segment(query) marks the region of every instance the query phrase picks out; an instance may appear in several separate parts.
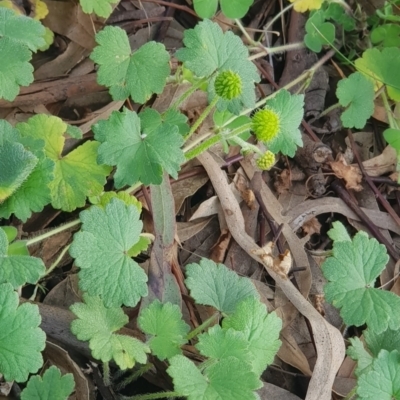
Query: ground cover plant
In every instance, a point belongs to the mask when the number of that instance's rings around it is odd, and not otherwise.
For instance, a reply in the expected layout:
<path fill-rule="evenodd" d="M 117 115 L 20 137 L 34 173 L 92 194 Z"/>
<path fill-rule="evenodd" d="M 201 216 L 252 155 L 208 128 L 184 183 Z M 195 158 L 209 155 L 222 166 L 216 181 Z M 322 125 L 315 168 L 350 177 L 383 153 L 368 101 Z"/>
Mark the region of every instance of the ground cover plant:
<path fill-rule="evenodd" d="M 2 395 L 24 399 L 143 399 L 169 398 L 245 400 L 289 395 L 309 399 L 400 399 L 398 254 L 396 246 L 400 232 L 398 178 L 400 147 L 399 108 L 400 94 L 399 1 L 389 1 L 369 7 L 362 2 L 299 0 L 268 5 L 260 1 L 196 0 L 191 7 L 175 2 L 129 2 L 81 0 L 80 4 L 35 1 L 22 7 L 8 0 L 0 1 L 0 369 Z M 379 188 L 371 177 L 379 177 Z"/>

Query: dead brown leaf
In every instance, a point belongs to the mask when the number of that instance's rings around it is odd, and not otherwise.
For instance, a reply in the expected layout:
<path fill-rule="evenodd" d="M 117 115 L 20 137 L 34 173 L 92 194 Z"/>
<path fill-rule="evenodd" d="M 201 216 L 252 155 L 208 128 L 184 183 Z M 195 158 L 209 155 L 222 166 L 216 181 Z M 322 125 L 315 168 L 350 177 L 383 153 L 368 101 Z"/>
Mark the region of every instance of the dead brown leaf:
<path fill-rule="evenodd" d="M 318 220 L 318 219 L 314 217 L 312 218 L 303 224 L 302 228 L 305 234 L 310 236 L 314 234 L 315 233 L 320 233 L 320 230 L 322 226 Z"/>
<path fill-rule="evenodd" d="M 337 177 L 345 180 L 347 189 L 352 189 L 356 191 L 360 191 L 364 188 L 360 184 L 362 180 L 362 175 L 357 167 L 350 165 L 348 165 L 342 153 L 339 153 L 335 161 L 329 163 L 334 173 Z"/>
<path fill-rule="evenodd" d="M 229 244 L 231 240 L 231 235 L 228 229 L 223 229 L 217 242 L 212 248 L 212 251 L 210 255 L 210 259 L 217 263 L 223 263 Z"/>

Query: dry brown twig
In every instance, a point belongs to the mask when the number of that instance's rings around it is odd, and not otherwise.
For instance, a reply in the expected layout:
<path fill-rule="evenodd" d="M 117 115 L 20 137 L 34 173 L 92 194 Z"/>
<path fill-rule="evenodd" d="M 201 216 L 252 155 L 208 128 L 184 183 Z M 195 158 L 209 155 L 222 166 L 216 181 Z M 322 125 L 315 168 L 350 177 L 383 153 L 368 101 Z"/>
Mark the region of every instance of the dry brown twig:
<path fill-rule="evenodd" d="M 263 265 L 298 311 L 308 319 L 312 328 L 318 356 L 308 389 L 306 400 L 326 400 L 331 399 L 331 389 L 337 372 L 345 356 L 345 348 L 343 339 L 340 331 L 330 325 L 300 293 L 289 279 L 282 277 L 266 265 L 265 258 L 260 256 L 262 250 L 246 232 L 243 217 L 238 203 L 229 187 L 226 177 L 210 153 L 206 152 L 197 157 L 206 170 L 221 203 L 229 230 L 236 241 L 250 256 Z"/>

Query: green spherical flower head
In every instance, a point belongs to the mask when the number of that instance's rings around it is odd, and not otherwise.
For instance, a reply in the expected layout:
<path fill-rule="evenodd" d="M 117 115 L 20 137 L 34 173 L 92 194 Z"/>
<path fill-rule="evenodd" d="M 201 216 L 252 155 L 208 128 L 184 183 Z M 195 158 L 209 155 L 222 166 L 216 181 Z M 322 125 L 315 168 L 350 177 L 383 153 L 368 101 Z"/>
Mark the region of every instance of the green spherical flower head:
<path fill-rule="evenodd" d="M 272 168 L 272 167 L 275 163 L 275 154 L 268 150 L 268 151 L 265 152 L 263 156 L 262 156 L 256 160 L 257 166 L 262 170 L 268 170 Z"/>
<path fill-rule="evenodd" d="M 280 118 L 278 114 L 274 110 L 268 109 L 264 109 L 256 112 L 252 119 L 252 129 L 256 136 L 259 141 L 267 142 L 274 138 L 278 133 L 280 129 Z"/>
<path fill-rule="evenodd" d="M 236 73 L 232 71 L 228 70 L 220 73 L 216 77 L 214 85 L 215 91 L 217 95 L 225 100 L 231 100 L 237 98 L 242 92 L 242 81 L 240 76 Z"/>

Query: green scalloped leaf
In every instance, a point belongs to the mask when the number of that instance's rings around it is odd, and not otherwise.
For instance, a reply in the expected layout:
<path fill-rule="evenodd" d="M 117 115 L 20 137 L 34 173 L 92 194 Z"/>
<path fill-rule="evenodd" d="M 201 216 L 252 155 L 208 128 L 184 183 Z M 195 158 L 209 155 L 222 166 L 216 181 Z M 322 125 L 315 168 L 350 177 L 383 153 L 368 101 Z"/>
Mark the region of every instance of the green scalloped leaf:
<path fill-rule="evenodd" d="M 148 42 L 142 46 L 132 54 L 128 37 L 125 31 L 118 27 L 111 26 L 107 26 L 96 35 L 96 42 L 99 44 L 94 49 L 90 57 L 95 63 L 99 64 L 99 68 L 97 78 L 99 84 L 104 85 L 110 88 L 110 93 L 115 100 L 124 100 L 131 96 L 134 101 L 143 104 L 155 93 L 161 94 L 166 84 L 166 80 L 170 73 L 170 68 L 169 64 L 170 58 L 169 54 L 166 50 L 164 45 L 152 41 Z"/>
<path fill-rule="evenodd" d="M 317 53 L 321 51 L 323 46 L 326 45 L 333 44 L 335 39 L 335 26 L 331 23 L 325 21 L 324 11 L 320 10 L 313 13 L 308 19 L 305 26 L 306 34 L 304 38 L 305 45 L 311 50 Z"/>
<path fill-rule="evenodd" d="M 271 140 L 266 143 L 269 150 L 276 154 L 279 152 L 290 157 L 294 157 L 297 147 L 302 147 L 303 143 L 299 127 L 303 118 L 304 110 L 304 95 L 292 95 L 286 90 L 280 90 L 275 96 L 266 103 L 265 108 L 274 110 L 279 116 L 279 130 L 276 136 Z"/>
<path fill-rule="evenodd" d="M 26 387 L 21 394 L 21 400 L 32 400 L 36 399 L 41 400 L 49 399 L 54 400 L 66 400 L 72 392 L 74 388 L 74 379 L 72 373 L 61 375 L 61 371 L 55 366 L 52 366 L 46 370 L 42 377 L 38 376 L 32 376 L 29 380 Z"/>
<path fill-rule="evenodd" d="M 23 183 L 32 172 L 38 162 L 37 157 L 32 153 L 24 149 L 23 145 L 17 142 L 12 142 L 8 140 L 4 140 L 0 139 L 3 142 L 0 145 L 0 203 L 12 195 Z"/>
<path fill-rule="evenodd" d="M 27 283 L 35 284 L 44 273 L 45 269 L 44 263 L 41 259 L 27 255 L 15 255 L 9 252 L 9 244 L 7 236 L 4 230 L 0 229 L 0 283 L 10 283 L 15 289 Z"/>
<path fill-rule="evenodd" d="M 373 115 L 374 109 L 374 90 L 372 82 L 359 72 L 357 72 L 352 74 L 347 78 L 340 80 L 337 86 L 336 94 L 341 105 L 347 109 L 342 113 L 341 118 L 344 127 L 362 129 L 364 128 L 368 119 Z"/>
<path fill-rule="evenodd" d="M 79 0 L 83 11 L 88 14 L 94 13 L 99 16 L 104 18 L 108 18 L 111 14 L 113 10 L 111 4 L 115 4 L 119 2 L 119 0 Z"/>
<path fill-rule="evenodd" d="M 389 48 L 385 48 L 381 51 L 376 48 L 368 49 L 363 53 L 362 58 L 355 60 L 355 65 L 358 71 L 362 73 L 370 80 L 375 83 L 376 88 L 386 85 L 388 94 L 390 98 L 396 101 L 400 101 L 400 75 L 398 72 L 400 69 L 400 48 L 391 47 Z"/>
<path fill-rule="evenodd" d="M 111 172 L 111 167 L 97 164 L 97 151 L 100 144 L 94 141 L 88 141 L 83 144 L 66 155 L 62 155 L 65 139 L 64 134 L 67 130 L 67 125 L 60 118 L 43 114 L 39 114 L 29 119 L 27 122 L 18 124 L 17 128 L 21 133 L 22 137 L 45 140 L 44 149 L 46 156 L 55 163 L 54 172 L 54 178 L 49 184 L 52 207 L 66 211 L 72 211 L 85 205 L 87 197 L 101 194 L 106 180 L 106 176 Z"/>
<path fill-rule="evenodd" d="M 142 310 L 138 320 L 139 328 L 145 333 L 151 336 L 148 342 L 153 354 L 157 356 L 161 360 L 168 359 L 182 352 L 180 347 L 187 342 L 186 336 L 190 328 L 182 319 L 182 314 L 180 308 L 176 305 L 169 303 L 163 304 L 158 300 L 156 300 Z"/>
<path fill-rule="evenodd" d="M 176 126 L 166 123 L 159 125 L 154 129 L 149 128 L 146 132 L 142 132 L 140 120 L 136 113 L 125 108 L 122 112 L 114 111 L 107 121 L 100 121 L 92 127 L 96 139 L 101 143 L 98 158 L 99 162 L 117 166 L 116 172 L 114 176 L 116 188 L 120 188 L 126 185 L 132 185 L 140 181 L 144 184 L 158 184 L 162 183 L 163 170 L 167 171 L 176 180 L 181 164 L 186 160 L 181 148 L 184 141 Z"/>
<path fill-rule="evenodd" d="M 375 281 L 384 268 L 389 259 L 385 246 L 379 243 L 374 239 L 369 239 L 367 233 L 359 231 L 351 241 L 335 241 L 333 247 L 333 256 L 327 258 L 321 267 L 325 278 L 329 281 L 324 287 L 326 300 L 339 309 L 345 324 L 350 325 L 360 326 L 366 323 L 368 327 L 378 333 L 382 332 L 389 328 L 394 329 L 400 329 L 400 314 L 392 312 L 400 307 L 400 297 L 391 292 L 374 288 Z"/>
<path fill-rule="evenodd" d="M 235 312 L 238 303 L 242 300 L 248 297 L 252 297 L 259 298 L 258 293 L 255 287 L 248 278 L 240 277 L 233 271 L 229 269 L 223 264 L 217 264 L 211 260 L 203 258 L 199 264 L 195 263 L 188 264 L 186 267 L 186 278 L 185 282 L 190 291 L 191 295 L 198 304 L 208 305 L 214 307 L 218 310 L 227 314 Z"/>
<path fill-rule="evenodd" d="M 244 334 L 244 338 L 248 341 L 249 345 L 248 349 L 252 357 L 251 364 L 254 372 L 259 376 L 273 361 L 275 356 L 281 345 L 281 341 L 279 339 L 279 335 L 282 328 L 282 320 L 277 316 L 275 312 L 267 314 L 266 306 L 254 297 L 249 297 L 242 300 L 238 305 L 234 313 L 223 319 L 222 326 L 225 329 L 232 328 Z"/>
<path fill-rule="evenodd" d="M 10 284 L 0 284 L 0 326 L 2 327 L 0 333 L 0 372 L 4 377 L 6 381 L 10 381 L 25 382 L 28 378 L 28 374 L 37 372 L 43 363 L 41 352 L 45 347 L 46 334 L 39 327 L 41 320 L 38 306 L 32 304 L 26 303 L 19 305 L 19 297 Z"/>
<path fill-rule="evenodd" d="M 175 391 L 181 396 L 185 396 L 190 400 L 211 400 L 215 399 L 222 400 L 255 400 L 259 399 L 258 395 L 253 392 L 261 387 L 262 383 L 254 372 L 245 364 L 236 358 L 232 357 L 225 358 L 218 362 L 204 369 L 203 374 L 192 361 L 182 355 L 178 355 L 170 359 L 170 365 L 167 370 L 168 374 L 172 377 Z"/>
<path fill-rule="evenodd" d="M 128 318 L 120 307 L 115 307 L 107 308 L 98 296 L 83 295 L 84 303 L 75 303 L 70 307 L 71 311 L 79 318 L 71 322 L 71 330 L 78 339 L 84 341 L 89 341 L 89 346 L 92 351 L 93 357 L 107 363 L 113 358 L 121 369 L 132 368 L 136 361 L 143 364 L 147 361 L 146 353 L 150 352 L 149 347 L 137 339 L 129 336 L 121 335 L 114 333 L 124 326 L 128 322 Z"/>
<path fill-rule="evenodd" d="M 139 212 L 135 206 L 126 204 L 115 197 L 108 203 L 104 209 L 97 206 L 93 206 L 79 214 L 82 222 L 81 230 L 75 234 L 69 251 L 77 266 L 81 268 L 79 275 L 80 288 L 93 296 L 100 295 L 107 307 L 115 307 L 124 304 L 133 308 L 142 297 L 147 295 L 147 276 L 143 269 L 127 254 L 131 247 L 138 242 L 143 225 L 139 218 Z"/>

